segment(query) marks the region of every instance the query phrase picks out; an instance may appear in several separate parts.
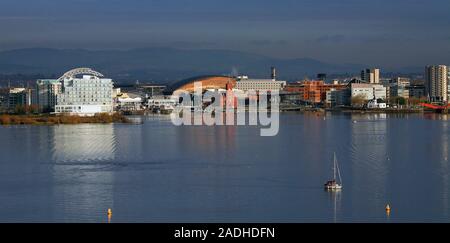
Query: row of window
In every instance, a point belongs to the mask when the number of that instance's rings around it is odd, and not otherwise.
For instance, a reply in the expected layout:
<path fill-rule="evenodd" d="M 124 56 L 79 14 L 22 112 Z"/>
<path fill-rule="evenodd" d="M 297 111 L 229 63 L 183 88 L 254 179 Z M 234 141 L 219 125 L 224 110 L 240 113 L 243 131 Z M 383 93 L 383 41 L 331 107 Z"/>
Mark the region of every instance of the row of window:
<path fill-rule="evenodd" d="M 55 109 L 56 112 L 73 112 L 80 111 L 82 110 L 82 106 L 78 106 L 74 105 L 75 106 L 56 106 Z M 109 105 L 104 103 L 102 107 L 101 108 L 102 111 L 106 111 L 110 110 L 112 106 Z"/>
<path fill-rule="evenodd" d="M 87 88 L 79 89 L 75 88 L 73 89 L 66 89 L 65 93 L 80 92 L 84 92 L 99 93 L 103 93 L 112 94 L 112 90 L 110 89 L 101 89 Z"/>

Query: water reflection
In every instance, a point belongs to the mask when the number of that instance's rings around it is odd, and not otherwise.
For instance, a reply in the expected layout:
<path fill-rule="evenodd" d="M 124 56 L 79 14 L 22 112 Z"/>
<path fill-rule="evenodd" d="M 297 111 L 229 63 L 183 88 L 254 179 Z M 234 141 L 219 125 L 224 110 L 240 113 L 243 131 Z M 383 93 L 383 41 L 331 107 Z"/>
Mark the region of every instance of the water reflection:
<path fill-rule="evenodd" d="M 333 215 L 333 222 L 336 223 L 340 222 L 340 218 L 341 210 L 341 195 L 342 191 L 334 191 L 332 192 L 326 192 L 329 194 L 329 198 L 332 205 Z"/>
<path fill-rule="evenodd" d="M 70 126 L 72 125 L 53 126 L 53 140 L 52 138 L 53 145 L 52 149 L 53 155 L 53 160 L 57 162 L 71 162 L 75 161 L 82 162 L 90 162 L 111 160 L 115 157 L 116 140 L 114 134 L 114 125 L 102 125 L 82 124 L 84 125 Z"/>
<path fill-rule="evenodd" d="M 449 115 L 447 114 L 431 113 L 424 113 L 423 116 L 423 118 L 430 120 L 437 120 L 448 121 L 449 119 Z"/>
<path fill-rule="evenodd" d="M 388 153 L 387 148 L 389 145 L 388 123 L 386 119 L 386 114 L 365 114 L 363 115 L 353 115 L 351 120 L 358 120 L 357 123 L 352 124 L 351 131 L 351 136 L 352 140 L 351 145 L 352 175 L 353 180 L 351 186 L 356 191 L 361 192 L 353 194 L 355 200 L 361 199 L 361 194 L 363 194 L 367 204 L 370 204 L 375 210 L 385 204 L 383 195 L 387 195 L 387 174 L 389 171 L 390 156 Z M 355 205 L 356 209 L 362 205 Z"/>
<path fill-rule="evenodd" d="M 440 148 L 442 149 L 440 163 L 441 171 L 440 169 L 442 181 L 442 194 L 443 192 L 442 198 L 443 208 L 446 216 L 447 214 L 448 216 L 449 202 L 449 169 L 448 165 L 449 161 L 449 128 L 448 122 L 442 122 L 442 131 L 440 139 L 441 139 L 441 143 Z M 445 120 L 447 117 L 446 116 L 445 114 Z"/>
<path fill-rule="evenodd" d="M 54 219 L 57 221 L 73 221 L 76 214 L 76 221 L 97 222 L 103 222 L 106 218 L 106 210 L 113 207 L 113 196 L 114 164 L 110 162 L 115 159 L 116 142 L 113 125 L 96 125 L 84 124 L 86 125 L 68 126 L 54 126 L 53 129 L 53 171 L 53 199 L 55 203 L 53 207 L 54 214 L 63 217 Z"/>
<path fill-rule="evenodd" d="M 250 222 L 387 222 L 420 222 L 424 221 L 445 222 L 449 220 L 449 141 L 450 129 L 446 116 L 433 114 L 394 114 L 384 115 L 368 114 L 358 115 L 336 114 L 323 116 L 289 113 L 280 115 L 280 131 L 277 137 L 259 137 L 259 127 L 237 126 L 222 126 L 208 127 L 190 126 L 174 127 L 169 119 L 161 117 L 143 117 L 144 123 L 139 125 L 92 125 L 16 127 L 0 127 L 0 153 L 4 155 L 0 159 L 0 220 L 9 221 L 107 222 L 107 208 L 113 208 L 112 222 Z M 332 176 L 332 152 L 336 152 L 343 178 L 344 189 L 341 193 L 324 193 L 322 184 Z M 387 217 L 385 209 L 387 202 L 392 206 L 392 214 Z"/>

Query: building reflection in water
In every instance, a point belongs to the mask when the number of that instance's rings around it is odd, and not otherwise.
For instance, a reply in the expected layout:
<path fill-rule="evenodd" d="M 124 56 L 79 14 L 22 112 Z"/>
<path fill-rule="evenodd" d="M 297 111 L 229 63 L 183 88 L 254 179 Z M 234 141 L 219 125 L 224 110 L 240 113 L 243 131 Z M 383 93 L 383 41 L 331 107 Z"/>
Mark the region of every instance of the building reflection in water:
<path fill-rule="evenodd" d="M 113 193 L 114 165 L 112 161 L 115 157 L 115 146 L 114 125 L 100 125 L 84 124 L 74 126 L 66 125 L 53 127 L 53 146 L 52 150 L 53 156 L 53 181 L 54 179 L 53 195 L 55 203 L 54 212 L 55 215 L 62 215 L 66 218 L 56 220 L 67 222 L 73 221 L 100 222 L 107 219 L 105 215 L 108 208 L 113 208 Z"/>
<path fill-rule="evenodd" d="M 354 114 L 351 119 L 358 122 L 352 124 L 351 131 L 351 151 L 350 149 L 352 164 L 352 186 L 357 191 L 361 190 L 366 192 L 367 203 L 372 203 L 371 208 L 377 208 L 378 205 L 383 205 L 384 201 L 380 201 L 387 192 L 387 182 L 389 170 L 390 159 L 387 149 L 389 145 L 388 132 L 388 128 L 386 114 Z M 355 193 L 354 195 L 359 195 Z"/>
<path fill-rule="evenodd" d="M 442 179 L 442 202 L 444 214 L 447 215 L 449 214 L 449 159 L 449 135 L 448 122 L 449 118 L 450 118 L 448 114 L 432 113 L 424 113 L 423 118 L 434 121 L 439 122 L 440 126 L 440 129 L 438 142 L 430 144 L 432 153 L 440 156 L 434 157 L 435 160 L 439 161 L 439 169 L 437 173 L 440 175 L 440 179 Z"/>
<path fill-rule="evenodd" d="M 100 125 L 84 124 L 73 126 L 69 125 L 55 126 L 53 128 L 53 160 L 58 163 L 62 162 L 85 161 L 83 162 L 101 161 L 114 159 L 115 149 L 115 138 L 113 125 Z"/>
<path fill-rule="evenodd" d="M 443 189 L 442 194 L 443 192 L 442 200 L 443 204 L 443 208 L 445 215 L 448 215 L 449 201 L 449 169 L 448 165 L 449 161 L 449 132 L 447 118 L 447 114 L 443 115 L 442 115 L 444 122 L 442 122 L 441 143 L 440 148 L 442 149 L 440 161 L 440 165 L 441 169 L 440 172 L 442 176 L 442 185 Z"/>
<path fill-rule="evenodd" d="M 198 126 L 182 126 L 178 127 L 177 134 L 179 143 L 178 147 L 184 151 L 184 155 L 190 155 L 195 157 L 199 156 L 199 158 L 206 158 L 208 162 L 215 163 L 225 161 L 224 156 L 233 156 L 234 152 L 236 149 L 236 133 L 237 125 L 216 125 L 212 126 L 202 125 Z M 216 115 L 217 119 L 225 120 L 224 113 L 217 113 Z M 195 153 L 199 153 L 200 150 L 202 154 L 193 154 Z M 225 160 L 229 162 L 229 158 Z"/>
<path fill-rule="evenodd" d="M 208 200 L 204 201 L 201 206 L 204 210 L 209 212 L 213 215 L 222 215 L 224 209 L 222 205 L 225 197 L 228 203 L 227 207 L 232 208 L 240 208 L 239 198 L 235 198 L 240 192 L 240 188 L 232 185 L 224 178 L 240 178 L 242 171 L 238 169 L 246 165 L 236 160 L 236 154 L 239 149 L 236 142 L 238 138 L 238 125 L 216 125 L 212 126 L 202 125 L 197 126 L 184 126 L 176 127 L 176 140 L 175 145 L 172 149 L 180 156 L 179 160 L 181 168 L 186 168 L 186 170 L 176 170 L 176 175 L 172 182 L 177 187 L 171 188 L 180 196 L 176 199 L 182 202 L 184 206 L 193 208 L 198 206 L 197 198 L 201 192 Z M 217 113 L 216 116 L 218 116 L 225 121 L 224 113 Z M 194 174 L 201 180 L 193 180 L 192 176 Z M 192 191 L 188 198 L 184 191 Z"/>
<path fill-rule="evenodd" d="M 425 119 L 432 120 L 437 120 L 448 121 L 449 117 L 449 115 L 447 114 L 431 113 L 424 113 L 423 116 Z"/>

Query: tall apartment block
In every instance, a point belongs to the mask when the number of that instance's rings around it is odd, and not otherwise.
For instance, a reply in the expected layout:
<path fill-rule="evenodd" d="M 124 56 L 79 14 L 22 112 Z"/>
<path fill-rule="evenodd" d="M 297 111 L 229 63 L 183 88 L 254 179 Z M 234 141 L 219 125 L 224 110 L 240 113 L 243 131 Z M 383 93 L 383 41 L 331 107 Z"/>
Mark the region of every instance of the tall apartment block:
<path fill-rule="evenodd" d="M 373 69 L 366 69 L 361 71 L 361 80 L 365 81 L 367 83 L 376 84 L 380 83 L 380 69 L 376 69 L 377 68 Z"/>
<path fill-rule="evenodd" d="M 425 76 L 426 92 L 431 102 L 448 102 L 448 88 L 449 90 L 448 81 L 448 67 L 445 65 L 433 65 L 425 67 Z"/>

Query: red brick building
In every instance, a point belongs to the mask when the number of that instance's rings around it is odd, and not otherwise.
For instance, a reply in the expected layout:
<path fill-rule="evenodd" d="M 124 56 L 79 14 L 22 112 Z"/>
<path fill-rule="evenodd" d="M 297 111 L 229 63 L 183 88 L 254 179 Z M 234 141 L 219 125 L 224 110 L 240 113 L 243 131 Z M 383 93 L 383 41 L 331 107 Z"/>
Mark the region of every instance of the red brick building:
<path fill-rule="evenodd" d="M 334 83 L 335 84 L 328 84 L 323 81 L 301 81 L 294 83 L 290 83 L 286 85 L 284 91 L 289 92 L 295 93 L 299 93 L 301 100 L 306 101 L 313 103 L 320 103 L 325 102 L 326 98 L 326 93 L 332 89 L 339 90 L 344 89 L 347 85 Z"/>

